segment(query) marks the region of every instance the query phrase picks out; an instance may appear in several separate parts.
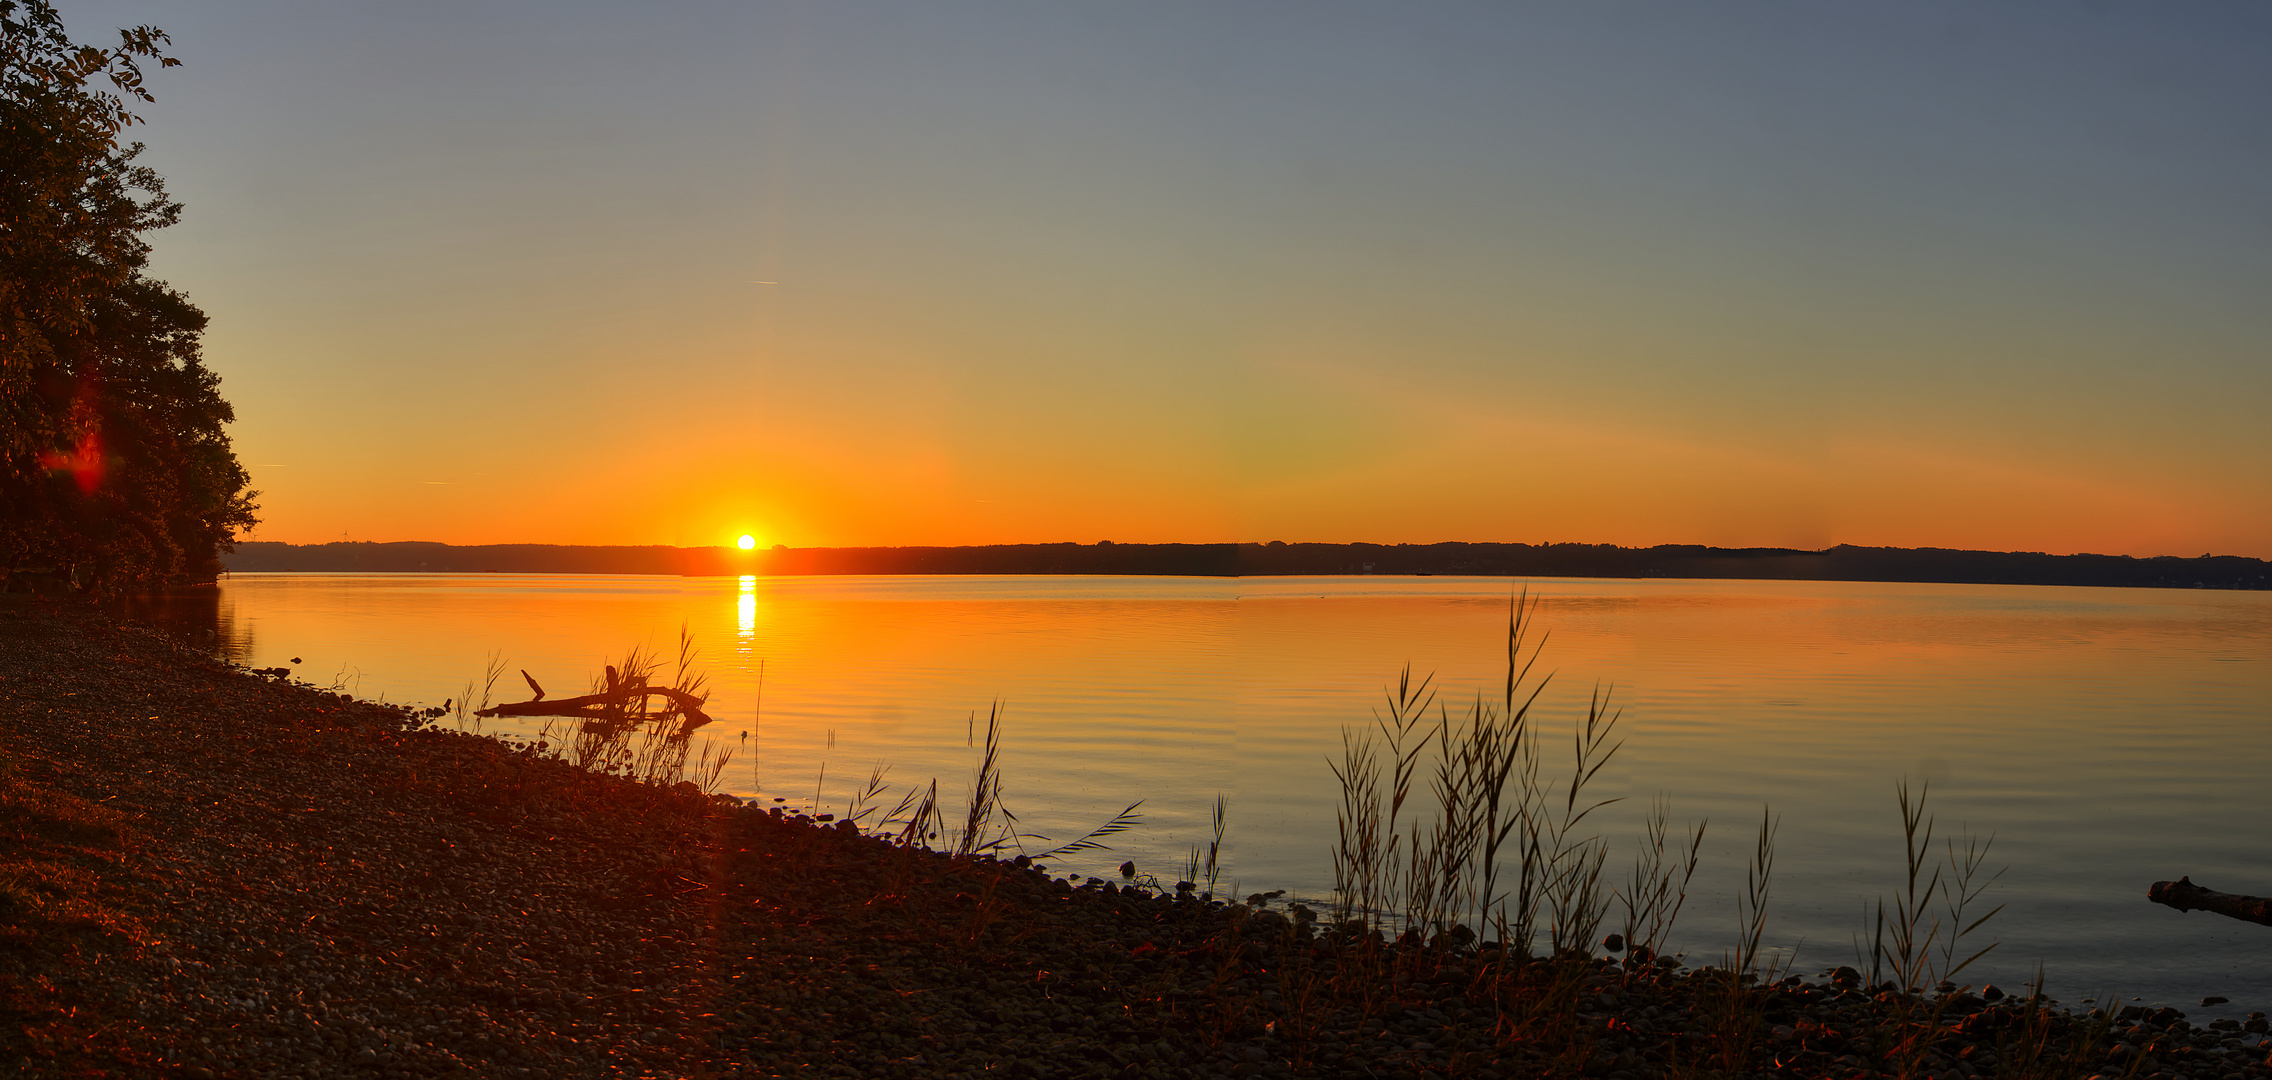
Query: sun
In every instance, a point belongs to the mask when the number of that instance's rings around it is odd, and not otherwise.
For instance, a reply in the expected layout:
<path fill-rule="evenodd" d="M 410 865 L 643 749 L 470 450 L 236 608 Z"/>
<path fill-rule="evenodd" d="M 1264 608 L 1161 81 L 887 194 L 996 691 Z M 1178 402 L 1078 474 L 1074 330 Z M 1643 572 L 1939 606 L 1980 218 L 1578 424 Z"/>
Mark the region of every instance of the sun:
<path fill-rule="evenodd" d="M 749 534 L 745 534 L 740 536 L 736 542 L 738 547 L 742 550 L 747 551 L 753 550 L 758 545 L 755 537 Z"/>

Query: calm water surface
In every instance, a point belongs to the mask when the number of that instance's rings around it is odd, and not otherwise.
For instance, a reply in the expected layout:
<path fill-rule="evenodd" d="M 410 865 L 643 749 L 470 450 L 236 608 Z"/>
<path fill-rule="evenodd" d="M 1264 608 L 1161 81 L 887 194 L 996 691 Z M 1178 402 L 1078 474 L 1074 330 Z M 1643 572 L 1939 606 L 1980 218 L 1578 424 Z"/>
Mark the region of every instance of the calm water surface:
<path fill-rule="evenodd" d="M 1763 805 L 1781 816 L 1769 935 L 1806 972 L 1853 961 L 1867 903 L 1895 888 L 1902 864 L 1894 783 L 1929 781 L 1941 831 L 1994 833 L 1998 949 L 1974 971 L 2010 987 L 2045 965 L 2052 995 L 2068 1002 L 2106 993 L 2178 1005 L 2198 1018 L 2272 1007 L 2272 929 L 2147 904 L 2146 885 L 2183 874 L 2227 892 L 2272 893 L 2272 593 L 1844 583 L 1547 579 L 1528 582 L 1553 679 L 1540 707 L 1549 731 L 1566 734 L 1596 683 L 1613 686 L 1626 746 L 1596 783 L 1619 802 L 1599 818 L 1614 871 L 1631 860 L 1640 817 L 1655 795 L 1670 795 L 1675 820 L 1708 819 L 1706 859 L 1677 933 L 1692 957 L 1717 958 L 1733 937 L 1734 898 Z M 300 659 L 299 678 L 392 701 L 431 705 L 465 697 L 493 654 L 509 665 L 496 700 L 525 699 L 520 668 L 563 697 L 634 644 L 670 650 L 683 626 L 700 647 L 732 793 L 840 813 L 879 764 L 896 790 L 938 778 L 943 796 L 962 797 L 974 762 L 967 735 L 998 699 L 1006 712 L 1006 800 L 1031 831 L 1066 840 L 1142 798 L 1143 826 L 1076 870 L 1105 874 L 1124 857 L 1172 881 L 1220 792 L 1231 800 L 1227 886 L 1326 894 L 1338 793 L 1327 765 L 1345 725 L 1366 725 L 1403 664 L 1429 674 L 1454 707 L 1503 679 L 1508 581 L 1452 578 L 715 578 L 235 574 L 221 584 L 216 630 L 224 652 L 259 667 Z"/>

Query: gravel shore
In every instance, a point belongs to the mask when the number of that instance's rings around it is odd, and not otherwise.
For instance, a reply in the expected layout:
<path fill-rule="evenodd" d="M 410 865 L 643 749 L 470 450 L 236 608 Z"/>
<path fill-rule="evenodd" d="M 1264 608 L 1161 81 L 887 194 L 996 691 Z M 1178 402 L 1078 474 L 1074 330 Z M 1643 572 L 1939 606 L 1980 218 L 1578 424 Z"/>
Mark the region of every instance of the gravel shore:
<path fill-rule="evenodd" d="M 1850 977 L 1725 993 L 1725 979 L 1664 963 L 1500 961 L 1493 950 L 1398 953 L 1319 926 L 1311 912 L 1278 904 L 1221 904 L 1063 878 L 1008 863 L 899 848 L 849 829 L 590 775 L 488 739 L 421 727 L 401 711 L 235 670 L 148 630 L 68 606 L 0 603 L 0 760 L 17 780 L 67 793 L 120 823 L 107 843 L 49 831 L 74 895 L 0 914 L 0 1071 L 30 1076 L 301 1077 L 1091 1076 L 1096 1077 L 1821 1076 L 2266 1078 L 2265 1020 L 2198 1030 L 2169 1010 L 2094 1019 L 1966 993 L 1931 1001 L 1861 988 Z"/>

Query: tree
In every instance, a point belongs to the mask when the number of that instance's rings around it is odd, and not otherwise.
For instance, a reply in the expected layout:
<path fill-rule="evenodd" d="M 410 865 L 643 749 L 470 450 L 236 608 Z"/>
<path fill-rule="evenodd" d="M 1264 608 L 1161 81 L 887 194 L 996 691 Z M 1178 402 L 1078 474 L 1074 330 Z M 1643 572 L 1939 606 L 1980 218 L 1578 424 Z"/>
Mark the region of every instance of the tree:
<path fill-rule="evenodd" d="M 0 572 L 48 566 L 92 589 L 133 588 L 213 580 L 236 532 L 255 523 L 253 495 L 223 427 L 234 415 L 199 352 L 206 317 L 186 297 L 145 274 L 150 248 L 144 234 L 174 223 L 181 212 L 153 170 L 134 163 L 143 146 L 119 144 L 120 132 L 139 121 L 131 102 L 150 102 L 140 65 L 176 66 L 163 31 L 147 26 L 120 31 L 120 45 L 108 50 L 71 43 L 49 0 L 0 0 Z"/>

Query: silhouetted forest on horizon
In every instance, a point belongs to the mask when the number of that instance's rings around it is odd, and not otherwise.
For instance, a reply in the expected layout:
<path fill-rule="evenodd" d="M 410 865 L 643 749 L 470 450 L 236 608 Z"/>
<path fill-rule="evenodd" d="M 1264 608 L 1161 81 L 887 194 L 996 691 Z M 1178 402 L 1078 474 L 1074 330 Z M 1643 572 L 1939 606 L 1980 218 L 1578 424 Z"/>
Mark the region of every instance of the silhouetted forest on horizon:
<path fill-rule="evenodd" d="M 1360 543 L 1128 544 L 1107 542 L 940 547 L 778 548 L 749 552 L 723 547 L 508 545 L 461 546 L 416 542 L 337 542 L 315 545 L 241 541 L 222 561 L 230 572 L 569 573 L 704 576 L 750 574 L 790 575 L 1023 574 L 1223 576 L 1358 575 L 1438 575 L 1540 577 L 1761 579 L 2242 589 L 2272 589 L 2272 562 L 2242 556 L 2154 557 L 1837 546 L 1822 551 L 1670 545 L 1641 548 L 1582 544 L 1446 543 L 1381 545 Z"/>

